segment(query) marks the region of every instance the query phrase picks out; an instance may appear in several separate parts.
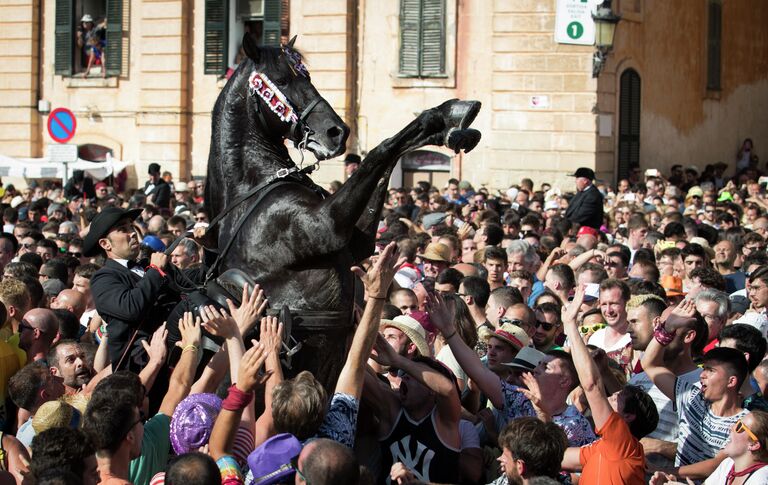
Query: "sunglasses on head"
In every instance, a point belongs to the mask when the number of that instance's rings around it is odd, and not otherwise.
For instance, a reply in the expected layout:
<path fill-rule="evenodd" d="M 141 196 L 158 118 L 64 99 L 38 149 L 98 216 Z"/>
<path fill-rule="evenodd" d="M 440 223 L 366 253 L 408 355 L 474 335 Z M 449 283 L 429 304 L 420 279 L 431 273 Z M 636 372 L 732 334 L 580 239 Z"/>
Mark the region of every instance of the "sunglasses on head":
<path fill-rule="evenodd" d="M 759 442 L 759 439 L 752 430 L 743 423 L 742 419 L 739 419 L 734 426 L 734 431 L 739 434 L 746 432 L 749 437 L 753 440 Z"/>
<path fill-rule="evenodd" d="M 600 323 L 596 324 L 583 326 L 580 326 L 579 329 L 580 333 L 584 334 L 596 332 L 596 331 L 606 327 L 607 325 L 604 323 Z"/>

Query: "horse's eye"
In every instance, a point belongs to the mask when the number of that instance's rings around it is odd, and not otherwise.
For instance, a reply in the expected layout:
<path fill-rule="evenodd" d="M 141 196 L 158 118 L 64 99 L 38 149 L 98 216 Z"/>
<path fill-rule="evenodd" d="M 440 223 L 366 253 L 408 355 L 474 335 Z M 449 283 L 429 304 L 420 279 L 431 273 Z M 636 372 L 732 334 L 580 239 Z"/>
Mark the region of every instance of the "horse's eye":
<path fill-rule="evenodd" d="M 284 77 L 281 77 L 276 79 L 275 83 L 281 87 L 287 87 L 290 82 L 288 78 Z"/>

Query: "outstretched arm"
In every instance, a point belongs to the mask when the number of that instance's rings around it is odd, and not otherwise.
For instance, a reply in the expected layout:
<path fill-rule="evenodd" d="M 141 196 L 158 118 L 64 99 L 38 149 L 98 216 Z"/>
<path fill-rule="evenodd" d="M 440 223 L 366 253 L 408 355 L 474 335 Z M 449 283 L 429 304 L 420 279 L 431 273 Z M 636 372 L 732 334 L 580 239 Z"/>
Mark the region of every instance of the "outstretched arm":
<path fill-rule="evenodd" d="M 161 404 L 159 411 L 167 416 L 171 416 L 179 403 L 187 396 L 194 380 L 194 376 L 198 361 L 198 356 L 200 351 L 201 331 L 199 318 L 195 322 L 191 312 L 185 312 L 179 323 L 179 328 L 181 335 L 181 341 L 176 344 L 182 348 L 182 354 L 171 376 L 168 390 Z"/>
<path fill-rule="evenodd" d="M 580 383 L 586 395 L 593 417 L 596 430 L 602 428 L 609 418 L 613 411 L 605 393 L 599 370 L 590 355 L 589 349 L 580 337 L 576 316 L 583 301 L 585 288 L 581 284 L 577 290 L 573 300 L 564 312 L 563 319 L 566 334 L 571 344 L 571 354 L 576 368 Z"/>
<path fill-rule="evenodd" d="M 650 342 L 642 358 L 641 362 L 644 370 L 659 389 L 670 399 L 674 402 L 675 396 L 676 375 L 663 364 L 664 347 L 658 339 L 672 338 L 677 331 L 683 331 L 692 323 L 696 311 L 695 304 L 692 300 L 684 300 L 675 307 L 670 307 L 661 315 L 663 334 L 659 338 L 655 336 Z"/>
<path fill-rule="evenodd" d="M 453 315 L 453 311 L 439 295 L 435 295 L 433 299 L 429 297 L 426 304 L 433 323 L 441 332 L 460 366 L 477 386 L 489 399 L 497 409 L 502 409 L 504 404 L 500 379 L 497 375 L 485 367 L 473 349 L 469 348 L 463 340 L 457 336 Z"/>
<path fill-rule="evenodd" d="M 348 394 L 359 400 L 361 394 L 365 371 L 365 363 L 370 355 L 378 332 L 381 312 L 387 297 L 387 291 L 398 268 L 404 263 L 404 259 L 398 259 L 397 245 L 393 242 L 386 247 L 374 265 L 365 274 L 360 267 L 352 268 L 353 272 L 363 280 L 368 298 L 362 318 L 355 332 L 345 364 L 339 376 L 336 387 L 336 392 Z"/>

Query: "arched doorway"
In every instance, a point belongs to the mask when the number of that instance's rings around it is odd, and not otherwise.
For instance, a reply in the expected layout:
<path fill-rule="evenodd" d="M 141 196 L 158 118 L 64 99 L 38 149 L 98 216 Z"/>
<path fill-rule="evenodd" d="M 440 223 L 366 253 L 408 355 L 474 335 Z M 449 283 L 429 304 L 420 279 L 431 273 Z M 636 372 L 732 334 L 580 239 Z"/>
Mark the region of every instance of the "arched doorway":
<path fill-rule="evenodd" d="M 423 180 L 427 181 L 434 186 L 441 187 L 447 184 L 451 174 L 451 157 L 442 153 L 429 150 L 415 150 L 404 155 L 401 159 L 403 175 L 402 187 L 414 187 L 418 181 Z"/>
<path fill-rule="evenodd" d="M 641 80 L 639 74 L 633 69 L 627 69 L 622 74 L 620 78 L 619 113 L 619 130 L 617 170 L 618 180 L 628 177 L 632 169 L 640 166 L 640 127 L 641 105 Z"/>

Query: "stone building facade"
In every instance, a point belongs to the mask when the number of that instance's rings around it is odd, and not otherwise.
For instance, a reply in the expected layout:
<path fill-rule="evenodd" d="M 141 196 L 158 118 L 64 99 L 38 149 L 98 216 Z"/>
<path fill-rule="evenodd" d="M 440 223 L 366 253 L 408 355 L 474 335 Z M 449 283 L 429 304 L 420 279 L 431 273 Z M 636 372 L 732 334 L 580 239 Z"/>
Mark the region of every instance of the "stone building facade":
<path fill-rule="evenodd" d="M 614 0 L 613 9 L 623 16 L 604 70 L 597 79 L 592 77 L 593 46 L 557 44 L 553 36 L 559 0 L 1 0 L 0 15 L 0 154 L 19 157 L 42 157 L 50 140 L 45 128 L 47 115 L 38 111 L 38 100 L 72 109 L 78 116 L 77 145 L 109 149 L 116 158 L 134 162 L 129 177 L 135 185 L 143 182 L 148 164 L 157 161 L 179 179 L 205 175 L 210 135 L 210 111 L 224 83 L 224 70 L 235 63 L 240 38 L 247 29 L 265 43 L 298 34 L 297 45 L 305 55 L 313 83 L 352 128 L 348 150 L 363 154 L 405 125 L 417 112 L 453 97 L 479 99 L 484 107 L 474 125 L 484 133 L 480 145 L 470 154 L 458 156 L 441 149 L 429 148 L 403 160 L 393 182 L 399 185 L 427 177 L 439 185 L 452 176 L 494 189 L 503 189 L 526 175 L 539 182 L 570 182 L 566 175 L 581 165 L 595 167 L 599 177 L 612 181 L 635 167 L 666 169 L 674 163 L 700 166 L 718 161 L 732 162 L 742 138 L 753 137 L 758 156 L 768 137 L 768 67 L 768 13 L 759 0 L 687 0 L 679 3 L 660 0 Z M 83 80 L 81 52 L 74 44 L 77 21 L 86 13 L 107 20 L 107 77 L 95 73 Z M 320 184 L 343 178 L 343 164 L 338 160 L 324 162 L 314 177 Z"/>

